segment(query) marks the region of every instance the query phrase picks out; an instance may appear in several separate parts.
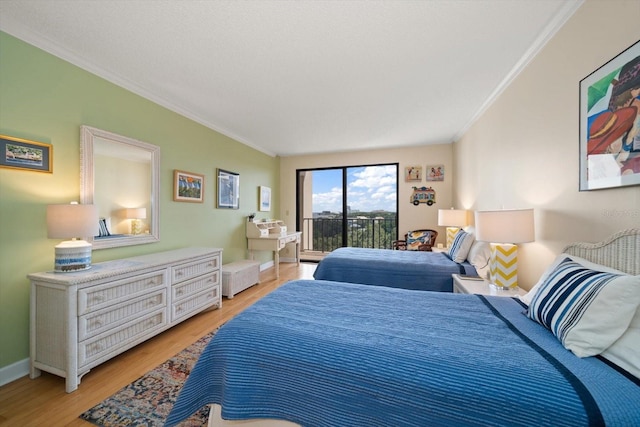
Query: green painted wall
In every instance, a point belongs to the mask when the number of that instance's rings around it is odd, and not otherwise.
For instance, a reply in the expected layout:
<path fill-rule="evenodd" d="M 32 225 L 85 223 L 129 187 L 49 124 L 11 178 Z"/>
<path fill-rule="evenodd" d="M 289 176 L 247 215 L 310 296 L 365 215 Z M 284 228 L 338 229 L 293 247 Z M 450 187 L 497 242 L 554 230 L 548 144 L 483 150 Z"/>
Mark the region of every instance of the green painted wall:
<path fill-rule="evenodd" d="M 279 211 L 279 159 L 264 154 L 164 108 L 0 31 L 0 134 L 53 144 L 53 174 L 0 168 L 0 369 L 27 358 L 29 354 L 29 288 L 28 273 L 50 270 L 53 266 L 54 246 L 60 241 L 47 239 L 45 217 L 46 205 L 80 200 L 79 160 L 80 126 L 84 124 L 161 146 L 160 243 L 94 251 L 92 261 L 97 262 L 189 246 L 224 247 L 223 263 L 247 257 L 244 225 L 245 217 L 258 209 L 258 185 L 265 185 L 272 188 L 273 201 L 271 213 Z M 205 175 L 204 204 L 172 202 L 172 182 L 174 168 Z M 217 167 L 240 173 L 240 210 L 215 209 L 215 176 Z M 259 254 L 261 263 L 273 260 L 268 252 Z"/>

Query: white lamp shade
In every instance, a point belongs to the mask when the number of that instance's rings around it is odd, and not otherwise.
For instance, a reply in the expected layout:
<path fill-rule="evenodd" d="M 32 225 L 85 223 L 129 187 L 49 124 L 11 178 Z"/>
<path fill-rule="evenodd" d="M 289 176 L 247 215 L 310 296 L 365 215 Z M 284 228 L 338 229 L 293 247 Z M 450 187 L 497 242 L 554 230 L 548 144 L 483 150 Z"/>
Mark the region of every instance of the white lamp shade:
<path fill-rule="evenodd" d="M 468 225 L 467 216 L 468 212 L 467 210 L 453 209 L 439 209 L 438 212 L 438 226 L 459 227 L 464 227 Z"/>
<path fill-rule="evenodd" d="M 511 243 L 515 244 L 520 243 L 531 242 L 535 240 L 534 223 L 534 216 L 533 209 L 516 209 L 512 210 L 480 211 L 475 212 L 475 231 L 477 240 L 495 243 Z"/>
<path fill-rule="evenodd" d="M 96 206 L 92 205 L 72 204 L 60 204 L 58 205 L 48 205 L 46 217 L 47 222 L 48 238 L 55 239 L 59 238 L 64 239 L 81 237 L 94 236 L 98 234 L 98 215 Z"/>
<path fill-rule="evenodd" d="M 146 208 L 128 208 L 125 210 L 125 214 L 126 218 L 131 219 L 146 219 Z"/>

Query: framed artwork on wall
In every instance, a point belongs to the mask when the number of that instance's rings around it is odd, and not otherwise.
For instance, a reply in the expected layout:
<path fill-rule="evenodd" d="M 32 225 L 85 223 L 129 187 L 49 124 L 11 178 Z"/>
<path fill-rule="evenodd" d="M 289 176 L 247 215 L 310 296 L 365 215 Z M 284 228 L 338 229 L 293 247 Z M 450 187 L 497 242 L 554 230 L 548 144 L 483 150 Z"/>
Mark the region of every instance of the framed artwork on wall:
<path fill-rule="evenodd" d="M 218 185 L 217 204 L 217 208 L 239 209 L 239 174 L 221 169 L 217 169 L 217 181 Z"/>
<path fill-rule="evenodd" d="M 259 188 L 259 211 L 271 211 L 271 187 L 261 186 Z"/>
<path fill-rule="evenodd" d="M 422 181 L 422 166 L 407 166 L 409 167 L 405 167 L 405 182 L 418 182 Z"/>
<path fill-rule="evenodd" d="M 52 173 L 53 157 L 53 149 L 51 144 L 43 143 L 4 135 L 0 135 L 0 168 L 18 169 L 49 173 Z"/>
<path fill-rule="evenodd" d="M 444 169 L 444 165 L 426 165 L 426 181 L 444 181 L 444 175 L 445 177 Z"/>
<path fill-rule="evenodd" d="M 580 111 L 579 132 L 579 190 L 582 191 L 640 185 L 640 40 L 580 81 L 579 88 Z"/>
<path fill-rule="evenodd" d="M 203 203 L 204 187 L 204 176 L 202 175 L 178 170 L 174 170 L 174 192 L 173 201 Z"/>

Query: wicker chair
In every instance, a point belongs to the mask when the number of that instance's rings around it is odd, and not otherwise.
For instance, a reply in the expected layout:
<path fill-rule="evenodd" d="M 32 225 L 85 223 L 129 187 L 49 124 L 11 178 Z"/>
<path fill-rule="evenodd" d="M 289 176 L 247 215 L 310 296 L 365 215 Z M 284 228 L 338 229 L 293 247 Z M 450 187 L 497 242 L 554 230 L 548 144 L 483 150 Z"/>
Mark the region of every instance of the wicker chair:
<path fill-rule="evenodd" d="M 422 229 L 410 231 L 405 235 L 405 239 L 392 242 L 392 248 L 395 250 L 408 250 L 431 251 L 435 243 L 438 233 L 437 231 L 430 229 Z"/>

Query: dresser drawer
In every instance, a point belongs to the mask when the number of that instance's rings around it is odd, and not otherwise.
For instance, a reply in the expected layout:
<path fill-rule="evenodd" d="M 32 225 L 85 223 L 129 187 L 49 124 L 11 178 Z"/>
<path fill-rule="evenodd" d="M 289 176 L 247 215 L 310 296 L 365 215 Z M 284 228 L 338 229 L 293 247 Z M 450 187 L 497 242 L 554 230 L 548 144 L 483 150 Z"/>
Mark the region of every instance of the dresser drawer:
<path fill-rule="evenodd" d="M 140 317 L 133 321 L 105 333 L 81 342 L 78 345 L 78 367 L 80 368 L 86 365 L 103 359 L 105 360 L 113 356 L 122 352 L 136 344 L 156 334 L 156 330 L 164 328 L 167 324 L 166 309 L 161 309 Z"/>
<path fill-rule="evenodd" d="M 80 316 L 78 320 L 78 339 L 81 341 L 126 323 L 131 320 L 166 306 L 166 289 L 162 288 L 147 295 L 144 295 L 104 309 L 92 312 L 86 315 Z"/>
<path fill-rule="evenodd" d="M 156 288 L 166 288 L 167 284 L 167 270 L 163 269 L 156 271 L 124 279 L 118 280 L 101 285 L 86 288 L 78 290 L 78 314 L 84 314 L 104 308 L 122 301 L 130 300 L 130 299 L 143 294 L 147 294 L 152 290 Z"/>
<path fill-rule="evenodd" d="M 204 308 L 209 306 L 216 305 L 216 303 L 219 309 L 221 306 L 221 289 L 220 285 L 217 285 L 208 290 L 179 301 L 173 304 L 172 305 L 172 322 L 189 315 L 200 311 Z"/>
<path fill-rule="evenodd" d="M 198 277 L 197 278 L 181 282 L 172 286 L 172 301 L 175 302 L 212 288 L 220 284 L 220 270 Z"/>
<path fill-rule="evenodd" d="M 219 270 L 221 262 L 220 261 L 220 255 L 206 258 L 191 262 L 186 263 L 171 267 L 171 275 L 173 284 L 211 272 Z"/>
<path fill-rule="evenodd" d="M 294 234 L 294 235 L 287 236 L 284 240 L 285 240 L 285 243 L 289 243 L 297 241 L 298 236 Z"/>

